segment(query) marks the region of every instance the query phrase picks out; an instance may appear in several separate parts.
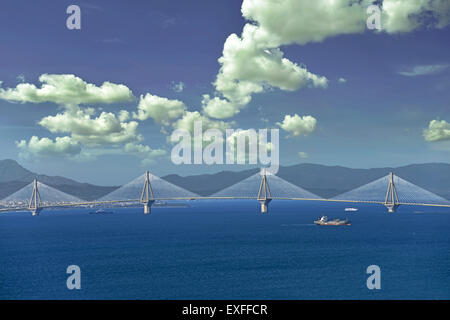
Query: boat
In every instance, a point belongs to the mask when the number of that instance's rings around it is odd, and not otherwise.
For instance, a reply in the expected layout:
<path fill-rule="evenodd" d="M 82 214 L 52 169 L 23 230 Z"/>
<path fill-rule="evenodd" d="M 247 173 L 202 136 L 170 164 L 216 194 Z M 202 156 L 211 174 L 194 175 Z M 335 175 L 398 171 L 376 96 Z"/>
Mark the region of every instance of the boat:
<path fill-rule="evenodd" d="M 99 210 L 89 212 L 89 214 L 113 214 L 113 211 L 106 211 L 102 209 L 97 209 Z"/>
<path fill-rule="evenodd" d="M 336 220 L 328 220 L 327 216 L 322 216 L 322 217 L 315 221 L 314 220 L 314 224 L 318 225 L 335 226 L 347 226 L 351 225 L 351 223 L 350 221 L 346 219 L 347 220 L 334 219 Z"/>
<path fill-rule="evenodd" d="M 356 208 L 345 208 L 345 211 L 349 211 L 354 212 L 359 210 Z"/>

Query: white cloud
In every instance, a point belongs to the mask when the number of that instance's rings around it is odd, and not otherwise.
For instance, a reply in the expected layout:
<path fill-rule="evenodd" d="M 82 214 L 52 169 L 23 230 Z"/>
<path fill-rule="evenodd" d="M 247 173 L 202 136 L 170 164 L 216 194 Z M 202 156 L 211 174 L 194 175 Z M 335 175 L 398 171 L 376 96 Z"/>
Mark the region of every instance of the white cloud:
<path fill-rule="evenodd" d="M 244 0 L 242 6 L 242 12 L 244 17 L 248 20 L 253 21 L 259 26 L 255 35 L 258 42 L 268 47 L 277 47 L 284 44 L 298 44 L 302 45 L 311 42 L 318 42 L 322 41 L 326 38 L 338 35 L 363 32 L 366 26 L 366 22 L 367 16 L 365 10 L 371 1 L 364 1 L 360 4 L 352 0 L 317 0 L 313 1 L 283 0 L 275 2 L 271 0 Z"/>
<path fill-rule="evenodd" d="M 29 141 L 23 140 L 16 142 L 16 144 L 20 151 L 19 155 L 24 158 L 39 157 L 64 156 L 75 156 L 81 153 L 81 148 L 80 144 L 69 137 L 58 137 L 54 140 L 47 138 L 42 138 L 40 139 L 36 136 L 32 136 Z"/>
<path fill-rule="evenodd" d="M 179 93 L 183 92 L 185 87 L 185 83 L 180 81 L 181 82 L 175 83 L 177 82 L 172 82 L 170 87 L 174 92 Z"/>
<path fill-rule="evenodd" d="M 327 38 L 339 35 L 361 33 L 366 30 L 366 21 L 369 16 L 366 12 L 368 6 L 376 2 L 371 0 L 356 1 L 352 0 L 317 0 L 313 1 L 287 0 L 274 1 L 270 0 L 244 0 L 242 6 L 242 13 L 246 19 L 252 21 L 259 26 L 255 36 L 258 42 L 270 47 L 275 47 L 288 44 L 304 44 L 312 42 L 320 42 Z M 388 33 L 407 32 L 422 26 L 441 28 L 449 24 L 450 12 L 450 4 L 448 0 L 382 0 L 382 17 L 381 22 L 383 30 Z M 434 19 L 425 19 L 425 14 L 432 15 Z"/>
<path fill-rule="evenodd" d="M 187 108 L 184 103 L 178 100 L 172 100 L 147 93 L 145 96 L 141 95 L 140 100 L 138 106 L 138 113 L 133 113 L 133 117 L 142 121 L 152 118 L 155 122 L 160 124 L 167 125 L 169 124 L 169 122 L 179 118 L 184 114 Z"/>
<path fill-rule="evenodd" d="M 277 121 L 277 125 L 283 129 L 291 134 L 292 136 L 307 135 L 311 133 L 315 130 L 317 121 L 314 117 L 310 116 L 304 116 L 302 117 L 296 114 L 292 116 L 286 114 L 284 119 L 281 123 Z"/>
<path fill-rule="evenodd" d="M 338 83 L 343 84 L 347 82 L 347 80 L 346 79 L 341 77 L 341 78 L 338 79 Z"/>
<path fill-rule="evenodd" d="M 194 128 L 194 123 L 197 121 L 201 121 L 203 131 L 210 129 L 218 129 L 223 131 L 230 127 L 234 123 L 221 121 L 211 119 L 203 115 L 197 111 L 191 112 L 187 111 L 183 117 L 172 124 L 174 129 L 179 129 L 184 130 L 190 132 L 193 136 Z"/>
<path fill-rule="evenodd" d="M 216 97 L 212 98 L 208 95 L 204 95 L 202 101 L 203 109 L 204 113 L 211 117 L 218 119 L 224 119 L 232 117 L 239 112 L 239 107 L 227 100 Z"/>
<path fill-rule="evenodd" d="M 424 130 L 423 134 L 426 141 L 433 142 L 439 141 L 450 140 L 450 123 L 449 123 L 444 120 L 438 121 L 440 120 L 431 120 L 428 128 Z"/>
<path fill-rule="evenodd" d="M 316 0 L 312 1 L 288 0 L 244 0 L 241 9 L 243 17 L 249 21 L 244 27 L 241 36 L 232 33 L 225 42 L 222 57 L 218 58 L 221 66 L 214 85 L 219 96 L 212 98 L 208 96 L 203 102 L 203 110 L 208 116 L 221 119 L 229 118 L 235 115 L 251 101 L 253 94 L 260 93 L 267 88 L 277 88 L 288 91 L 294 91 L 306 86 L 313 87 L 326 88 L 328 80 L 309 71 L 304 67 L 285 58 L 280 46 L 295 44 L 302 45 L 313 42 L 320 42 L 327 38 L 340 35 L 362 33 L 366 30 L 367 8 L 376 1 L 369 0 Z M 442 28 L 450 23 L 450 2 L 446 0 L 384 0 L 382 7 L 382 21 L 383 31 L 390 33 L 407 32 L 422 26 Z M 436 22 L 431 24 L 423 17 L 425 14 L 432 15 Z"/>
<path fill-rule="evenodd" d="M 53 133 L 69 133 L 74 141 L 80 142 L 89 146 L 114 145 L 143 140 L 141 136 L 137 131 L 138 123 L 135 121 L 125 122 L 121 122 L 115 114 L 108 112 L 101 112 L 99 116 L 95 117 L 95 110 L 91 108 L 72 107 L 57 115 L 45 117 L 38 123 Z M 123 111 L 120 117 L 124 117 Z"/>
<path fill-rule="evenodd" d="M 105 82 L 100 86 L 88 83 L 72 74 L 44 74 L 39 77 L 41 84 L 40 89 L 33 84 L 27 83 L 20 83 L 14 88 L 10 88 L 6 89 L 0 88 L 0 99 L 22 103 L 29 102 L 33 103 L 50 102 L 71 106 L 80 104 L 95 103 L 112 103 L 130 101 L 135 99 L 130 89 L 124 85 Z"/>
<path fill-rule="evenodd" d="M 147 165 L 152 164 L 155 162 L 155 158 L 163 156 L 166 154 L 166 151 L 162 149 L 153 149 L 148 146 L 145 146 L 141 144 L 129 143 L 127 143 L 124 148 L 124 151 L 129 154 L 133 154 L 141 158 L 141 164 L 143 165 Z"/>
<path fill-rule="evenodd" d="M 273 150 L 275 146 L 272 142 L 264 142 L 259 139 L 259 135 L 257 131 L 250 129 L 245 130 L 239 129 L 234 131 L 231 135 L 227 135 L 226 139 L 226 143 L 229 145 L 229 149 L 227 153 L 228 156 L 231 156 L 234 161 L 238 161 L 238 153 L 243 153 L 240 156 L 244 156 L 245 162 L 253 158 L 253 162 L 256 163 L 259 154 L 259 150 L 262 150 L 262 152 L 269 152 Z M 244 150 L 239 150 L 239 141 L 243 141 Z"/>
<path fill-rule="evenodd" d="M 437 64 L 435 65 L 420 65 L 409 68 L 407 68 L 403 70 L 398 72 L 398 74 L 411 77 L 425 75 L 431 75 L 440 73 L 444 71 L 450 67 L 450 65 L 446 64 Z"/>
<path fill-rule="evenodd" d="M 389 33 L 408 32 L 416 29 L 424 25 L 430 27 L 442 28 L 449 24 L 450 12 L 450 2 L 447 0 L 383 0 L 382 25 L 384 30 Z M 429 19 L 431 15 L 433 19 Z"/>
<path fill-rule="evenodd" d="M 326 88 L 328 83 L 328 79 L 316 75 L 310 72 L 305 68 L 287 59 L 279 48 L 262 46 L 255 37 L 259 28 L 252 24 L 246 24 L 240 37 L 235 34 L 230 35 L 225 42 L 222 57 L 218 59 L 221 66 L 214 85 L 223 98 L 204 96 L 203 103 L 203 110 L 208 116 L 221 119 L 229 118 L 235 115 L 250 102 L 253 94 L 262 92 L 267 88 L 277 88 L 287 91 L 293 91 L 306 86 Z"/>

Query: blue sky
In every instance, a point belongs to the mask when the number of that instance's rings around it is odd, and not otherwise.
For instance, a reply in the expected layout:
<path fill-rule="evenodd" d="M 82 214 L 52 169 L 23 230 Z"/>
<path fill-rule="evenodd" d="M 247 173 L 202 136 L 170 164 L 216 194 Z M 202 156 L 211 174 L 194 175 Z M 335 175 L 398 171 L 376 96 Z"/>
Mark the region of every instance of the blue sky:
<path fill-rule="evenodd" d="M 1 67 L 0 138 L 1 158 L 12 158 L 34 171 L 100 184 L 120 184 L 130 180 L 148 168 L 156 175 L 214 172 L 226 169 L 241 170 L 249 166 L 173 165 L 170 160 L 171 145 L 167 140 L 168 133 L 193 111 L 219 125 L 233 122 L 232 128 L 280 128 L 280 163 L 284 165 L 306 162 L 362 168 L 392 166 L 429 162 L 448 162 L 450 151 L 450 27 L 450 6 L 444 1 L 434 0 L 429 7 L 412 7 L 399 0 L 396 7 L 389 6 L 394 0 L 385 1 L 381 23 L 386 28 L 379 32 L 365 28 L 365 20 L 360 17 L 362 10 L 350 11 L 343 0 L 339 0 L 330 8 L 321 0 L 322 6 L 294 6 L 284 10 L 293 0 L 283 0 L 271 16 L 266 13 L 277 2 L 269 0 L 248 0 L 243 14 L 241 10 L 242 1 L 233 0 L 157 1 L 135 1 L 132 5 L 124 1 L 41 1 L 34 3 L 8 0 L 3 2 L 0 18 Z M 276 79 L 277 65 L 271 66 L 269 73 L 237 70 L 223 76 L 224 81 L 239 81 L 259 85 L 264 82 L 264 90 L 243 95 L 224 90 L 213 83 L 222 69 L 218 59 L 224 55 L 224 44 L 232 33 L 263 50 L 243 54 L 269 54 L 275 62 L 280 51 L 286 59 L 310 72 L 306 83 L 287 82 L 284 72 Z M 80 103 L 49 98 L 38 103 L 18 95 L 18 84 L 33 84 L 38 90 L 42 85 L 38 78 L 42 75 L 72 75 L 99 88 L 105 82 L 124 85 L 132 94 L 133 99 L 118 98 L 111 103 L 93 99 Z M 99 136 L 87 135 L 79 129 L 65 128 L 52 117 L 45 126 L 40 120 L 62 114 L 65 122 L 77 112 L 84 119 L 96 120 L 101 112 L 110 113 L 119 124 L 135 122 L 138 126 L 135 131 L 117 133 L 118 144 Z M 177 110 L 177 116 L 164 115 L 166 122 L 149 113 L 138 119 L 134 117 L 143 94 L 163 99 Z M 81 30 L 68 30 L 66 8 L 73 3 L 81 7 Z M 223 114 L 222 109 L 202 107 L 202 98 L 205 93 L 227 104 L 234 114 Z M 241 35 L 246 23 L 266 32 L 261 39 Z M 44 152 L 32 145 L 32 136 L 51 139 Z M 304 115 L 317 119 L 313 130 L 304 129 Z M 302 17 L 314 17 L 328 26 L 302 23 Z M 226 61 L 228 67 L 239 66 L 241 56 L 236 55 Z M 282 126 L 285 116 L 301 116 L 290 126 Z M 57 148 L 56 137 L 70 144 L 73 148 Z M 130 112 L 127 119 L 118 120 L 121 109 Z M 415 9 L 405 20 L 397 13 Z M 293 68 L 287 76 L 297 77 L 300 70 Z M 252 97 L 248 103 L 236 103 L 241 98 Z M 292 126 L 296 126 L 301 134 L 294 136 Z M 183 91 L 173 88 L 182 81 Z M 319 41 L 312 39 L 321 34 Z M 150 101 L 146 107 L 154 108 Z"/>

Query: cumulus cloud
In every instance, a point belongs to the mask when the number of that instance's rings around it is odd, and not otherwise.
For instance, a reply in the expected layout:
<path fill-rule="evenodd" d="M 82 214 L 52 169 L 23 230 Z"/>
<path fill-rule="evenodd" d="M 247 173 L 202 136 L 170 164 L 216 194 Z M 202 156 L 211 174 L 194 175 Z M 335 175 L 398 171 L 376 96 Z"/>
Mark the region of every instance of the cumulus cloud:
<path fill-rule="evenodd" d="M 422 0 L 384 0 L 382 6 L 382 25 L 384 30 L 389 33 L 408 32 L 418 28 L 424 25 L 428 27 L 442 28 L 450 23 L 450 3 L 446 0 L 430 0 L 426 1 Z"/>
<path fill-rule="evenodd" d="M 222 99 L 218 97 L 211 98 L 210 95 L 204 95 L 202 101 L 203 109 L 204 113 L 214 118 L 219 119 L 224 119 L 232 117 L 239 112 L 239 106 L 225 99 Z"/>
<path fill-rule="evenodd" d="M 253 21 L 259 26 L 255 35 L 259 43 L 274 47 L 282 45 L 295 43 L 301 45 L 312 42 L 320 42 L 327 38 L 339 35 L 361 33 L 365 31 L 368 15 L 366 11 L 369 6 L 378 2 L 371 0 L 356 1 L 352 0 L 317 0 L 313 1 L 283 0 L 278 1 L 266 0 L 244 0 L 242 6 L 243 16 L 248 20 Z M 382 17 L 381 22 L 383 30 L 388 33 L 394 33 L 411 31 L 422 26 L 441 28 L 449 24 L 450 12 L 450 3 L 446 0 L 383 0 L 381 7 Z M 428 19 L 424 16 L 428 14 Z"/>
<path fill-rule="evenodd" d="M 444 120 L 431 120 L 428 128 L 424 130 L 423 134 L 426 141 L 433 142 L 448 140 L 450 140 L 450 123 Z"/>
<path fill-rule="evenodd" d="M 314 74 L 305 67 L 285 58 L 280 46 L 295 44 L 302 45 L 313 42 L 320 42 L 327 38 L 340 35 L 360 33 L 366 31 L 367 8 L 377 2 L 370 0 L 317 0 L 311 1 L 289 0 L 244 0 L 241 9 L 243 17 L 248 21 L 240 35 L 232 34 L 225 40 L 222 56 L 218 59 L 221 66 L 214 83 L 217 94 L 215 97 L 205 96 L 203 100 L 203 112 L 211 117 L 221 119 L 229 118 L 239 113 L 251 100 L 253 94 L 261 93 L 267 88 L 277 88 L 282 90 L 293 91 L 305 87 L 327 88 L 328 81 L 326 77 Z M 384 0 L 381 9 L 383 31 L 389 33 L 407 32 L 422 26 L 442 28 L 450 23 L 450 3 L 446 0 Z M 431 15 L 431 19 L 424 19 L 425 15 Z"/>
<path fill-rule="evenodd" d="M 130 89 L 124 85 L 105 82 L 100 86 L 88 83 L 82 79 L 72 74 L 44 74 L 39 77 L 40 87 L 34 85 L 29 83 L 20 83 L 14 88 L 0 89 L 0 99 L 16 102 L 20 102 L 24 103 L 28 102 L 32 103 L 51 102 L 64 105 L 74 105 L 96 103 L 114 103 L 128 101 L 132 101 L 134 97 Z"/>
<path fill-rule="evenodd" d="M 162 149 L 153 149 L 148 146 L 143 145 L 141 144 L 131 143 L 127 143 L 124 147 L 124 151 L 129 154 L 131 153 L 132 154 L 136 155 L 142 159 L 141 162 L 142 165 L 147 165 L 152 164 L 155 162 L 155 158 L 163 156 L 166 154 L 166 151 Z"/>
<path fill-rule="evenodd" d="M 277 121 L 277 125 L 284 130 L 288 132 L 293 136 L 307 135 L 311 133 L 315 130 L 317 121 L 314 117 L 310 116 L 304 116 L 302 117 L 297 114 L 292 115 L 294 116 L 286 115 L 284 119 L 281 123 Z"/>
<path fill-rule="evenodd" d="M 220 121 L 211 119 L 203 115 L 197 111 L 192 112 L 188 111 L 184 115 L 183 117 L 172 124 L 173 128 L 183 130 L 189 132 L 192 136 L 194 132 L 194 123 L 199 121 L 202 123 L 202 127 L 203 131 L 210 129 L 218 129 L 222 131 L 227 130 L 225 129 L 230 128 L 233 123 L 229 122 Z"/>
<path fill-rule="evenodd" d="M 262 46 L 255 37 L 259 27 L 252 24 L 246 24 L 240 38 L 237 34 L 230 35 L 225 42 L 222 57 L 218 59 L 221 67 L 214 83 L 216 90 L 223 96 L 211 98 L 208 94 L 204 96 L 202 103 L 204 113 L 213 118 L 225 119 L 235 115 L 251 101 L 253 94 L 262 92 L 267 88 L 277 88 L 287 91 L 293 91 L 306 86 L 326 88 L 329 81 L 324 77 L 318 76 L 310 72 L 304 67 L 297 64 L 284 57 L 284 53 L 279 48 Z"/>
<path fill-rule="evenodd" d="M 121 122 L 119 118 L 114 114 L 110 112 L 101 112 L 99 116 L 95 116 L 95 109 L 91 108 L 72 107 L 54 116 L 46 116 L 38 123 L 42 126 L 46 128 L 53 133 L 70 133 L 73 140 L 89 146 L 110 145 L 115 145 L 129 142 L 142 140 L 141 135 L 137 132 L 138 122 L 134 121 L 126 122 Z M 124 117 L 123 111 L 120 117 Z"/>
<path fill-rule="evenodd" d="M 341 77 L 341 78 L 338 79 L 338 83 L 343 84 L 347 82 L 347 80 L 346 79 Z"/>
<path fill-rule="evenodd" d="M 431 75 L 440 73 L 444 71 L 450 67 L 450 65 L 446 64 L 437 64 L 435 65 L 420 65 L 408 68 L 406 68 L 398 72 L 398 74 L 405 76 L 412 77 L 426 75 Z"/>
<path fill-rule="evenodd" d="M 159 124 L 168 125 L 170 121 L 177 119 L 184 115 L 187 108 L 184 103 L 178 100 L 172 100 L 147 93 L 145 96 L 141 94 L 140 100 L 138 106 L 138 113 L 133 113 L 133 117 L 142 121 L 152 118 L 155 122 Z"/>
<path fill-rule="evenodd" d="M 42 118 L 38 124 L 47 129 L 52 133 L 64 133 L 68 135 L 54 139 L 46 138 L 31 137 L 29 141 L 23 140 L 16 143 L 22 157 L 64 156 L 81 160 L 92 160 L 102 154 L 132 154 L 142 159 L 143 162 L 147 163 L 156 157 L 166 153 L 161 149 L 154 149 L 139 143 L 144 139 L 138 131 L 139 122 L 130 120 L 132 115 L 126 110 L 121 110 L 116 113 L 103 111 L 99 112 L 102 108 L 80 107 L 81 104 L 99 103 L 106 104 L 134 100 L 134 96 L 129 88 L 124 85 L 105 82 L 100 86 L 88 83 L 78 77 L 68 74 L 57 75 L 51 74 L 43 74 L 39 79 L 41 87 L 26 83 L 19 84 L 14 88 L 0 89 L 0 99 L 23 103 L 28 102 L 33 103 L 50 102 L 63 105 L 64 108 L 62 112 Z M 151 117 L 160 123 L 180 117 L 186 109 L 181 102 L 149 95 L 141 98 L 137 114 L 133 113 L 134 117 L 141 120 Z"/>
<path fill-rule="evenodd" d="M 275 147 L 273 143 L 261 140 L 259 135 L 257 131 L 250 129 L 245 130 L 239 129 L 230 134 L 227 134 L 226 141 L 229 147 L 227 150 L 227 156 L 234 160 L 235 162 L 240 163 L 244 163 L 245 161 L 249 161 L 249 163 L 256 163 L 259 152 L 271 152 Z"/>
<path fill-rule="evenodd" d="M 16 142 L 16 144 L 20 151 L 20 157 L 27 158 L 36 156 L 40 157 L 59 156 L 75 156 L 81 153 L 81 148 L 80 144 L 69 137 L 58 137 L 54 140 L 47 138 L 40 138 L 36 136 L 32 136 L 29 141 L 23 140 Z"/>

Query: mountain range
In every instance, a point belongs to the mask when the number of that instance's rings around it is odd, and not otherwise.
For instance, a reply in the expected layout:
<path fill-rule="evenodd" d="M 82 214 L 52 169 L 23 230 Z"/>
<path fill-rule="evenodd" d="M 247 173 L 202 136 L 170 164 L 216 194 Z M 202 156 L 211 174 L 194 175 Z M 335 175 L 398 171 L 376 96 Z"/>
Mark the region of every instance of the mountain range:
<path fill-rule="evenodd" d="M 64 177 L 43 175 L 31 172 L 20 165 L 15 161 L 10 159 L 0 160 L 0 199 L 2 199 L 26 186 L 36 178 L 39 181 L 47 185 L 74 196 L 89 201 L 97 199 L 117 189 L 119 186 L 99 186 L 86 183 L 81 183 Z"/>
<path fill-rule="evenodd" d="M 324 198 L 329 198 L 353 189 L 375 180 L 386 175 L 391 171 L 400 177 L 410 182 L 445 198 L 450 199 L 450 163 L 427 163 L 425 164 L 415 164 L 393 168 L 389 167 L 366 169 L 356 169 L 339 166 L 329 166 L 314 164 L 300 164 L 289 166 L 281 166 L 277 176 Z M 64 192 L 88 201 L 98 199 L 120 187 L 118 186 L 99 186 L 91 184 L 78 182 L 64 177 L 42 175 L 29 171 L 13 160 L 0 160 L 0 200 L 27 185 L 36 178 L 41 182 Z M 237 172 L 223 171 L 213 174 L 207 174 L 187 176 L 172 174 L 160 177 L 165 180 L 202 196 L 208 196 L 247 178 L 259 171 L 257 168 Z"/>

